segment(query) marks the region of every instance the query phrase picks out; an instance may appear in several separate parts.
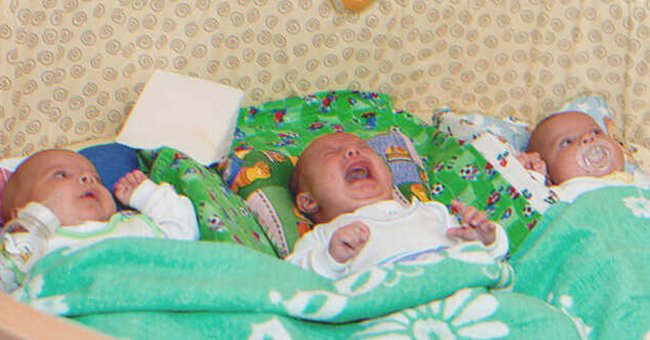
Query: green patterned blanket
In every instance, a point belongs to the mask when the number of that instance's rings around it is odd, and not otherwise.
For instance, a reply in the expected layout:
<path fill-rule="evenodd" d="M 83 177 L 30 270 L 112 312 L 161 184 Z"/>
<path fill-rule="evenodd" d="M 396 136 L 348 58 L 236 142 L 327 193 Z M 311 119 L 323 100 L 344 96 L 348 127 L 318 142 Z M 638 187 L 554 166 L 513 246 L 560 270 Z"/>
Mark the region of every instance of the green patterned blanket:
<path fill-rule="evenodd" d="M 531 233 L 511 262 L 516 272 L 515 291 L 544 300 L 573 316 L 578 320 L 584 334 L 590 338 L 607 339 L 638 339 L 650 337 L 650 191 L 632 187 L 611 187 L 586 193 L 571 204 L 557 203 L 547 210 L 542 221 Z"/>
<path fill-rule="evenodd" d="M 113 336 L 144 339 L 265 338 L 370 338 L 384 336 L 439 338 L 577 338 L 577 333 L 570 318 L 540 300 L 517 293 L 497 291 L 512 284 L 512 272 L 508 264 L 494 261 L 480 245 L 472 243 L 459 246 L 414 262 L 376 267 L 333 282 L 271 256 L 231 243 L 189 242 L 170 240 L 125 238 L 105 241 L 73 253 L 60 252 L 49 255 L 38 264 L 31 279 L 16 295 L 25 302 L 40 310 L 67 317 Z"/>

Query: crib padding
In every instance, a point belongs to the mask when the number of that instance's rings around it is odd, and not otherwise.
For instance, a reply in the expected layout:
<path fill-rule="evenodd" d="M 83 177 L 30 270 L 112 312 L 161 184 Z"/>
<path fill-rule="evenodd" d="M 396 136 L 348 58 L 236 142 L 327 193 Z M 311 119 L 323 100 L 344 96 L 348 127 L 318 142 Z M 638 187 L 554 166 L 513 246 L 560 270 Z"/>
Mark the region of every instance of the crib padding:
<path fill-rule="evenodd" d="M 298 1 L 180 2 L 163 0 L 159 1 L 114 2 L 71 1 L 41 2 L 10 1 L 0 4 L 0 41 L 3 46 L 0 65 L 0 115 L 3 125 L 0 141 L 0 156 L 5 157 L 25 155 L 39 149 L 115 135 L 127 117 L 145 83 L 157 68 L 220 82 L 245 91 L 244 106 L 331 89 L 358 89 L 386 93 L 395 99 L 396 106 L 423 118 L 442 105 L 448 105 L 458 111 L 479 111 L 495 117 L 513 116 L 531 124 L 541 116 L 559 108 L 563 102 L 585 92 L 602 93 L 614 109 L 616 121 L 628 141 L 650 147 L 650 100 L 648 94 L 647 47 L 650 41 L 645 20 L 649 12 L 644 1 L 547 4 L 540 2 L 501 1 L 445 2 L 379 0 L 360 13 L 337 12 L 330 1 Z"/>

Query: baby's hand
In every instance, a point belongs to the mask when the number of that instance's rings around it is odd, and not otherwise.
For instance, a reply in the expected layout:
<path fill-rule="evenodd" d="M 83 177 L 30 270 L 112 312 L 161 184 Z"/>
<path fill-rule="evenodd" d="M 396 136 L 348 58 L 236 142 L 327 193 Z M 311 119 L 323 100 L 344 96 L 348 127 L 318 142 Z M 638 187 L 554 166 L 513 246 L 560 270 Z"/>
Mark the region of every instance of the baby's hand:
<path fill-rule="evenodd" d="M 487 214 L 484 212 L 480 212 L 474 207 L 469 207 L 460 201 L 454 200 L 451 207 L 453 211 L 458 212 L 461 216 L 461 228 L 450 228 L 447 232 L 448 237 L 457 237 L 469 241 L 479 240 L 485 245 L 491 245 L 496 239 L 495 226 L 491 221 L 487 219 Z"/>
<path fill-rule="evenodd" d="M 131 197 L 136 187 L 141 183 L 148 178 L 146 175 L 139 170 L 133 170 L 120 178 L 114 186 L 114 194 L 117 199 L 124 205 L 128 205 Z"/>
<path fill-rule="evenodd" d="M 344 263 L 356 256 L 366 244 L 370 235 L 370 229 L 362 222 L 354 222 L 336 230 L 332 236 L 329 245 L 329 253 L 336 262 L 340 263 Z"/>
<path fill-rule="evenodd" d="M 535 171 L 541 174 L 545 177 L 547 176 L 547 169 L 545 161 L 541 159 L 541 155 L 537 152 L 533 152 L 527 153 L 528 152 L 523 152 L 519 154 L 518 153 L 517 158 L 522 165 L 523 165 L 525 169 Z"/>

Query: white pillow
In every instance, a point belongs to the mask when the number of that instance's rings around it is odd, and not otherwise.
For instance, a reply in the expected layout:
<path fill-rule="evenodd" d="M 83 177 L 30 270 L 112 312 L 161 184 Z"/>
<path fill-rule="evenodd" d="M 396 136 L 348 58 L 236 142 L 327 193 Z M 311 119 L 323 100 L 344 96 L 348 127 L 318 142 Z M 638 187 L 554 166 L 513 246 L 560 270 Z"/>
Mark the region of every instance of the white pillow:
<path fill-rule="evenodd" d="M 243 95 L 241 90 L 215 82 L 158 70 L 151 77 L 117 137 L 116 141 L 135 148 L 152 149 L 164 146 L 169 146 L 185 153 L 199 162 L 207 165 L 224 160 L 229 152 L 236 121 Z"/>

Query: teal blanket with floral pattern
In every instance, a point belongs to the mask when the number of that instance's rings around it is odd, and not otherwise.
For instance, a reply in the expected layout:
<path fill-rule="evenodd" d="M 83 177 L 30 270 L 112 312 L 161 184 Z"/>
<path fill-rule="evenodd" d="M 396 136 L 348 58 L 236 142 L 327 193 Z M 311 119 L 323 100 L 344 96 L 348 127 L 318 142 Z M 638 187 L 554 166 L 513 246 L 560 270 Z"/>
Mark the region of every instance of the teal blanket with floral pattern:
<path fill-rule="evenodd" d="M 507 263 L 494 261 L 479 243 L 467 243 L 413 262 L 374 267 L 334 282 L 270 256 L 233 243 L 176 241 L 172 240 L 126 238 L 110 240 L 70 253 L 64 251 L 51 254 L 38 263 L 30 280 L 15 295 L 23 301 L 42 311 L 66 317 L 110 335 L 120 337 L 150 339 L 261 338 L 373 338 L 383 336 L 413 338 L 577 338 L 578 334 L 570 317 L 540 300 L 517 293 L 499 290 L 512 285 L 512 271 Z"/>
<path fill-rule="evenodd" d="M 587 193 L 571 204 L 558 203 L 551 208 L 510 262 L 516 274 L 515 278 L 509 264 L 493 261 L 478 244 L 466 244 L 414 262 L 375 267 L 336 281 L 331 281 L 248 247 L 225 242 L 191 242 L 149 239 L 119 239 L 106 241 L 78 251 L 51 254 L 39 262 L 28 282 L 14 296 L 38 309 L 79 322 L 113 336 L 135 338 L 370 338 L 384 336 L 443 338 L 642 338 L 650 335 L 650 277 L 648 270 L 650 259 L 650 191 L 629 187 L 614 187 Z"/>
<path fill-rule="evenodd" d="M 557 203 L 547 210 L 542 221 L 531 233 L 511 261 L 516 273 L 515 291 L 542 299 L 573 316 L 585 337 L 597 339 L 646 339 L 650 337 L 650 190 L 633 187 L 609 187 L 584 194 L 570 204 L 562 202 Z"/>

